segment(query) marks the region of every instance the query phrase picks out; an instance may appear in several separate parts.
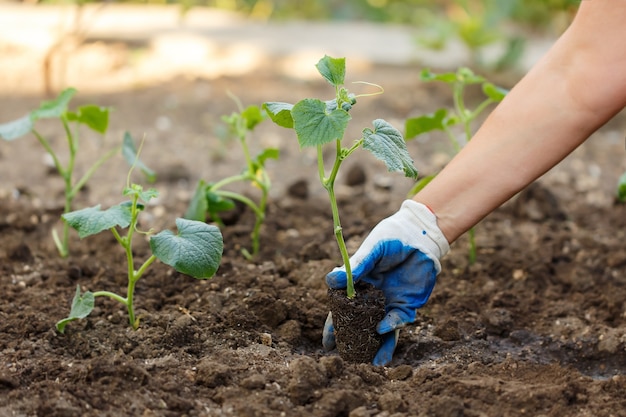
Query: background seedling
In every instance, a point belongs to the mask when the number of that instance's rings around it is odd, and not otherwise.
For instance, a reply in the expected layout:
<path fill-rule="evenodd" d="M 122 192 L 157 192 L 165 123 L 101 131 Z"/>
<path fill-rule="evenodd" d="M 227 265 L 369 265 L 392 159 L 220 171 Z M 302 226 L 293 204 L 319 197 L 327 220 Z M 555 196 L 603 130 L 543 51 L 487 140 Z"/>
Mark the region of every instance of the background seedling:
<path fill-rule="evenodd" d="M 407 119 L 405 123 L 405 135 L 408 140 L 428 132 L 438 130 L 445 132 L 451 143 L 455 152 L 458 153 L 461 149 L 472 138 L 472 124 L 489 105 L 499 102 L 506 96 L 507 90 L 496 86 L 481 76 L 474 74 L 469 68 L 461 67 L 457 71 L 437 74 L 425 68 L 421 73 L 421 79 L 426 82 L 439 81 L 447 83 L 452 89 L 454 106 L 451 112 L 446 108 L 440 108 L 431 114 Z M 469 109 L 466 104 L 465 99 L 466 86 L 479 84 L 485 97 L 474 109 Z M 470 242 L 469 254 L 470 264 L 474 263 L 476 258 L 475 229 L 471 228 L 468 233 Z M 410 191 L 410 195 L 415 194 L 434 178 L 436 174 L 432 174 L 421 179 Z M 461 125 L 462 133 L 459 137 L 452 128 Z"/>
<path fill-rule="evenodd" d="M 620 202 L 625 203 L 626 203 L 626 172 L 624 172 L 620 177 L 618 181 L 617 190 L 617 197 Z"/>
<path fill-rule="evenodd" d="M 244 154 L 246 166 L 242 173 L 228 177 L 213 183 L 200 180 L 184 217 L 191 220 L 203 221 L 208 217 L 221 224 L 220 212 L 233 209 L 236 201 L 243 203 L 252 210 L 255 215 L 255 222 L 251 235 L 252 247 L 250 252 L 243 247 L 242 252 L 247 259 L 252 259 L 258 254 L 260 247 L 260 231 L 265 218 L 268 198 L 271 185 L 271 181 L 264 163 L 269 159 L 278 159 L 280 150 L 272 148 L 263 149 L 255 158 L 251 157 L 250 150 L 247 140 L 249 132 L 252 132 L 257 125 L 264 120 L 266 116 L 257 105 L 244 108 L 239 100 L 233 96 L 239 111 L 223 117 L 223 121 L 228 125 L 230 134 L 237 139 L 240 144 Z M 240 193 L 223 188 L 237 182 L 247 183 L 259 189 L 261 194 L 258 202 Z"/>
<path fill-rule="evenodd" d="M 79 147 L 79 126 L 84 125 L 101 134 L 105 134 L 108 128 L 109 114 L 108 108 L 91 105 L 80 106 L 73 112 L 68 110 L 68 105 L 77 91 L 71 87 L 62 92 L 55 100 L 42 102 L 39 107 L 28 114 L 16 120 L 0 125 L 0 137 L 8 141 L 16 139 L 32 132 L 37 139 L 51 157 L 55 167 L 64 182 L 65 196 L 64 213 L 71 212 L 73 200 L 97 169 L 120 150 L 120 146 L 106 152 L 96 160 L 78 180 L 74 179 L 76 159 Z M 34 124 L 41 119 L 58 119 L 61 123 L 65 132 L 68 148 L 68 155 L 66 165 L 62 163 L 58 152 L 53 149 L 49 140 L 40 134 Z M 53 228 L 53 237 L 59 253 L 63 257 L 67 257 L 69 253 L 69 227 L 64 220 L 61 238 Z"/>
<path fill-rule="evenodd" d="M 483 0 L 479 2 L 464 0 L 451 0 L 442 10 L 438 7 L 426 7 L 419 9 L 418 27 L 423 28 L 423 33 L 417 38 L 420 44 L 435 50 L 444 48 L 449 41 L 454 38 L 460 40 L 469 52 L 472 66 L 498 71 L 514 67 L 521 57 L 524 51 L 525 41 L 524 37 L 514 33 L 510 29 L 510 23 L 516 12 L 519 2 L 515 0 Z M 487 61 L 485 57 L 486 49 L 495 45 L 504 46 L 503 51 L 496 59 Z"/>
<path fill-rule="evenodd" d="M 127 308 L 130 327 L 138 329 L 139 321 L 134 312 L 134 291 L 137 282 L 145 273 L 150 265 L 157 259 L 172 267 L 177 271 L 199 279 L 211 278 L 217 270 L 221 261 L 223 246 L 222 236 L 218 227 L 201 222 L 179 218 L 176 222 L 178 235 L 166 230 L 154 235 L 152 230 L 145 232 L 140 231 L 137 227 L 139 213 L 144 209 L 144 205 L 159 194 L 155 189 L 144 190 L 142 186 L 130 183 L 130 172 L 123 192 L 130 200 L 102 211 L 99 205 L 64 214 L 63 218 L 69 225 L 77 230 L 81 238 L 96 234 L 106 230 L 110 231 L 126 253 L 128 272 L 128 285 L 125 297 L 109 291 L 86 292 L 82 294 L 78 285 L 73 300 L 69 316 L 56 324 L 57 330 L 62 333 L 69 322 L 88 316 L 94 307 L 96 297 L 104 296 L 120 302 Z M 135 233 L 150 235 L 149 245 L 153 254 L 136 269 L 132 246 Z M 125 235 L 120 234 L 118 228 L 127 230 Z"/>
<path fill-rule="evenodd" d="M 311 98 L 303 99 L 294 105 L 281 102 L 264 102 L 264 107 L 273 121 L 280 126 L 294 129 L 301 147 L 316 147 L 317 153 L 319 180 L 328 193 L 333 217 L 334 233 L 348 277 L 347 294 L 349 298 L 354 298 L 355 292 L 348 254 L 343 235 L 334 187 L 335 181 L 342 162 L 361 146 L 386 164 L 389 171 L 399 171 L 412 178 L 417 178 L 418 173 L 414 166 L 401 133 L 385 120 L 379 119 L 373 121 L 373 128 L 362 129 L 362 136 L 348 147 L 343 147 L 342 142 L 351 117 L 349 112 L 356 103 L 357 96 L 351 93 L 344 87 L 345 71 L 345 58 L 332 58 L 326 55 L 316 65 L 319 72 L 335 89 L 335 98 L 328 101 Z M 334 160 L 328 173 L 323 156 L 323 145 L 335 146 Z"/>

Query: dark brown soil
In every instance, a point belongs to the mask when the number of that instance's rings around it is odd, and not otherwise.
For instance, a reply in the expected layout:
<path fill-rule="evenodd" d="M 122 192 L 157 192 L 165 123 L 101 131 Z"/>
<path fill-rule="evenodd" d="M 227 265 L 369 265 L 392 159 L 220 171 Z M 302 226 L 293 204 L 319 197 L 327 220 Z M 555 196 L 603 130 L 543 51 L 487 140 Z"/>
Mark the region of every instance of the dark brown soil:
<path fill-rule="evenodd" d="M 125 257 L 112 236 L 105 234 L 81 240 L 73 233 L 71 255 L 66 261 L 57 257 L 50 235 L 62 208 L 61 180 L 42 163 L 43 152 L 33 137 L 0 145 L 0 416 L 353 416 L 626 416 L 626 207 L 613 203 L 613 186 L 626 166 L 623 144 L 625 120 L 621 115 L 532 188 L 492 214 L 477 226 L 478 263 L 468 266 L 465 237 L 453 245 L 428 305 L 419 311 L 417 322 L 402 329 L 394 361 L 386 368 L 351 363 L 321 349 L 322 329 L 328 310 L 324 275 L 339 263 L 327 201 L 317 185 L 314 157 L 298 150 L 291 132 L 264 123 L 255 134 L 257 144 L 279 146 L 281 161 L 270 164 L 275 186 L 262 236 L 262 252 L 256 261 L 246 262 L 239 250 L 248 246 L 253 217 L 245 210 L 224 228 L 225 248 L 223 263 L 213 280 L 197 281 L 157 262 L 137 285 L 136 304 L 141 323 L 137 332 L 129 328 L 125 311 L 115 302 L 99 298 L 91 317 L 69 324 L 64 335 L 55 332 L 54 323 L 67 315 L 77 283 L 85 290 L 125 291 Z M 111 130 L 104 141 L 84 136 L 80 154 L 88 161 L 98 149 L 113 146 L 127 129 L 137 136 L 146 135 L 144 160 L 158 171 L 161 198 L 145 211 L 141 228 L 174 229 L 175 218 L 183 213 L 198 178 L 209 180 L 240 171 L 241 155 L 234 145 L 219 140 L 220 116 L 235 110 L 225 92 L 232 91 L 247 105 L 272 100 L 292 101 L 307 96 L 329 97 L 327 84 L 280 78 L 269 72 L 247 77 L 197 80 L 178 79 L 158 86 L 108 94 L 78 96 L 80 101 L 114 106 Z M 373 226 L 398 208 L 410 184 L 362 155 L 353 162 L 366 176 L 354 186 L 339 186 L 342 223 L 351 252 Z M 418 82 L 419 68 L 376 67 L 356 77 L 385 86 L 385 95 L 363 100 L 354 108 L 355 134 L 380 116 L 401 127 L 404 119 L 450 101 L 446 90 Z M 102 168 L 76 202 L 77 208 L 101 203 L 106 207 L 119 201 L 127 170 L 119 157 Z M 441 167 L 450 156 L 446 140 L 436 135 L 409 144 L 419 170 L 426 175 Z M 3 96 L 0 119 L 8 120 L 35 106 L 43 97 Z M 63 146 L 61 131 L 51 124 L 41 130 L 54 136 L 54 145 Z M 149 256 L 147 243 L 138 239 L 135 251 L 139 262 Z"/>
<path fill-rule="evenodd" d="M 353 363 L 368 363 L 372 362 L 382 343 L 382 338 L 376 331 L 376 324 L 385 317 L 385 297 L 381 290 L 377 289 L 370 285 L 356 283 L 356 295 L 352 298 L 348 298 L 344 289 L 328 289 L 328 307 L 332 315 L 336 341 L 336 349 L 343 360 Z"/>

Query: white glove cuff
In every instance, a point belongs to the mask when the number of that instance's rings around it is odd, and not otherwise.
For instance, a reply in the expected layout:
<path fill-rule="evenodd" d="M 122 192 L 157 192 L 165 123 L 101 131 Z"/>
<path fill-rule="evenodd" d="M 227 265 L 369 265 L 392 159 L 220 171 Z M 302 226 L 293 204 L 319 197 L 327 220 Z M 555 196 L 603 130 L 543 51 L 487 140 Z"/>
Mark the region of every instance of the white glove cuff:
<path fill-rule="evenodd" d="M 437 219 L 434 213 L 426 206 L 413 200 L 407 199 L 403 203 L 399 211 L 416 229 L 422 235 L 415 237 L 419 244 L 417 248 L 423 252 L 431 258 L 435 264 L 438 274 L 441 270 L 441 266 L 439 260 L 449 252 L 449 243 L 441 231 L 437 224 Z"/>

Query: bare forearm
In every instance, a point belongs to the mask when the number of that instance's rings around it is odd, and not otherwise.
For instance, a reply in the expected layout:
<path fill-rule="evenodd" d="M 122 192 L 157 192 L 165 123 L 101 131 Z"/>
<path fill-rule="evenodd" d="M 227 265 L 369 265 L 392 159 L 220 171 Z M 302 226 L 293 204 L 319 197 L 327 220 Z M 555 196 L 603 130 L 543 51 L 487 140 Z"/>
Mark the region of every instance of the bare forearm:
<path fill-rule="evenodd" d="M 626 105 L 626 52 L 622 43 L 626 36 L 622 22 L 626 21 L 626 3 L 609 0 L 596 0 L 582 3 L 580 12 L 572 26 L 537 65 L 512 90 L 505 99 L 492 113 L 466 147 L 414 199 L 429 206 L 437 215 L 440 227 L 447 239 L 451 242 L 516 193 L 550 169 L 571 152 Z"/>

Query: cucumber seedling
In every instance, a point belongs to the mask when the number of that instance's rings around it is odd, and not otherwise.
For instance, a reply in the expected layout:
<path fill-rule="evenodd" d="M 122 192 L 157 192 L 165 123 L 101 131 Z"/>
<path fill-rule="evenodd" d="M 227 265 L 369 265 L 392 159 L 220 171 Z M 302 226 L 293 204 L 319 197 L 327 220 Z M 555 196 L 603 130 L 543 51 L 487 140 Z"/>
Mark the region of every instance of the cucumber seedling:
<path fill-rule="evenodd" d="M 152 230 L 144 232 L 137 228 L 139 214 L 144 210 L 145 204 L 158 195 L 157 191 L 152 188 L 145 190 L 139 185 L 130 183 L 131 168 L 122 194 L 131 199 L 102 211 L 100 205 L 64 214 L 62 216 L 69 225 L 77 230 L 81 239 L 107 230 L 111 232 L 126 254 L 128 282 L 126 296 L 107 291 L 86 292 L 82 294 L 78 285 L 73 299 L 69 316 L 57 322 L 56 327 L 59 332 L 63 333 L 67 324 L 72 321 L 87 317 L 94 307 L 96 297 L 108 297 L 121 303 L 126 306 L 130 326 L 134 329 L 138 328 L 139 322 L 134 309 L 134 294 L 136 285 L 154 261 L 158 259 L 181 273 L 186 274 L 198 279 L 207 279 L 212 277 L 218 269 L 222 257 L 223 245 L 222 235 L 218 227 L 201 222 L 180 218 L 176 219 L 177 235 L 167 229 L 156 234 Z M 132 246 L 135 233 L 150 235 L 149 243 L 152 254 L 136 270 Z M 124 235 L 121 230 L 126 230 Z"/>
<path fill-rule="evenodd" d="M 242 249 L 242 253 L 246 259 L 251 260 L 258 254 L 260 247 L 260 231 L 266 215 L 267 205 L 271 184 L 271 180 L 264 163 L 269 159 L 278 159 L 280 150 L 273 148 L 264 148 L 256 157 L 252 158 L 247 139 L 250 132 L 268 116 L 258 106 L 252 105 L 245 108 L 237 98 L 232 96 L 238 107 L 238 111 L 222 118 L 229 128 L 229 132 L 239 143 L 244 154 L 246 166 L 241 173 L 213 182 L 199 181 L 184 218 L 200 221 L 204 221 L 208 217 L 221 225 L 220 213 L 235 208 L 235 201 L 242 203 L 252 210 L 255 216 L 255 222 L 251 235 L 251 250 Z M 257 201 L 240 193 L 224 188 L 238 182 L 248 183 L 260 191 L 260 196 Z"/>
<path fill-rule="evenodd" d="M 626 203 L 626 172 L 624 172 L 620 177 L 618 181 L 618 183 L 616 189 L 618 201 L 622 203 Z"/>
<path fill-rule="evenodd" d="M 497 86 L 465 67 L 459 67 L 456 72 L 434 73 L 427 69 L 422 70 L 420 76 L 422 81 L 429 82 L 437 81 L 446 83 L 451 87 L 453 96 L 453 109 L 441 108 L 430 114 L 407 119 L 405 123 L 405 136 L 407 140 L 412 139 L 422 134 L 436 130 L 443 131 L 449 139 L 455 153 L 459 152 L 464 145 L 472 139 L 472 124 L 489 105 L 500 102 L 507 95 L 507 90 Z M 485 98 L 473 109 L 468 108 L 465 101 L 466 86 L 480 84 Z M 469 261 L 472 265 L 476 260 L 475 228 L 471 228 L 468 232 L 469 238 Z M 417 193 L 437 175 L 433 174 L 420 179 L 408 194 L 411 196 Z M 459 136 L 453 128 L 460 125 L 462 132 Z"/>
<path fill-rule="evenodd" d="M 334 186 L 341 164 L 358 149 L 362 147 L 384 162 L 389 171 L 403 172 L 405 176 L 415 179 L 419 175 L 408 152 L 402 134 L 389 123 L 382 119 L 377 119 L 372 122 L 373 128 L 363 128 L 361 137 L 348 146 L 343 147 L 343 141 L 347 126 L 351 118 L 350 113 L 359 96 L 352 94 L 344 87 L 345 75 L 345 58 L 334 58 L 325 56 L 315 65 L 319 72 L 334 88 L 335 97 L 327 102 L 316 98 L 306 98 L 294 104 L 279 102 L 266 102 L 263 106 L 273 121 L 280 126 L 294 129 L 301 148 L 308 147 L 315 147 L 317 151 L 318 170 L 319 180 L 328 194 L 331 206 L 335 236 L 346 271 L 347 279 L 347 296 L 352 299 L 355 295 L 354 284 L 348 254 L 343 235 Z M 328 172 L 323 151 L 325 144 L 334 148 L 334 159 Z"/>
<path fill-rule="evenodd" d="M 84 105 L 79 107 L 74 111 L 67 110 L 69 103 L 78 90 L 69 87 L 63 91 L 53 101 L 45 101 L 36 109 L 21 118 L 0 125 L 0 137 L 7 141 L 11 141 L 32 133 L 50 156 L 57 171 L 64 181 L 64 191 L 65 199 L 63 212 L 68 214 L 73 208 L 73 200 L 95 172 L 103 163 L 120 151 L 120 146 L 105 152 L 96 160 L 78 180 L 74 179 L 76 161 L 79 145 L 79 126 L 84 125 L 96 132 L 104 135 L 108 129 L 109 115 L 109 108 L 93 105 Z M 58 151 L 53 148 L 49 139 L 43 136 L 35 127 L 36 122 L 43 119 L 56 119 L 61 122 L 66 137 L 68 152 L 66 163 L 62 163 Z M 60 255 L 66 258 L 69 254 L 69 225 L 62 219 L 63 225 L 61 237 L 54 228 L 52 232 L 54 241 Z"/>

